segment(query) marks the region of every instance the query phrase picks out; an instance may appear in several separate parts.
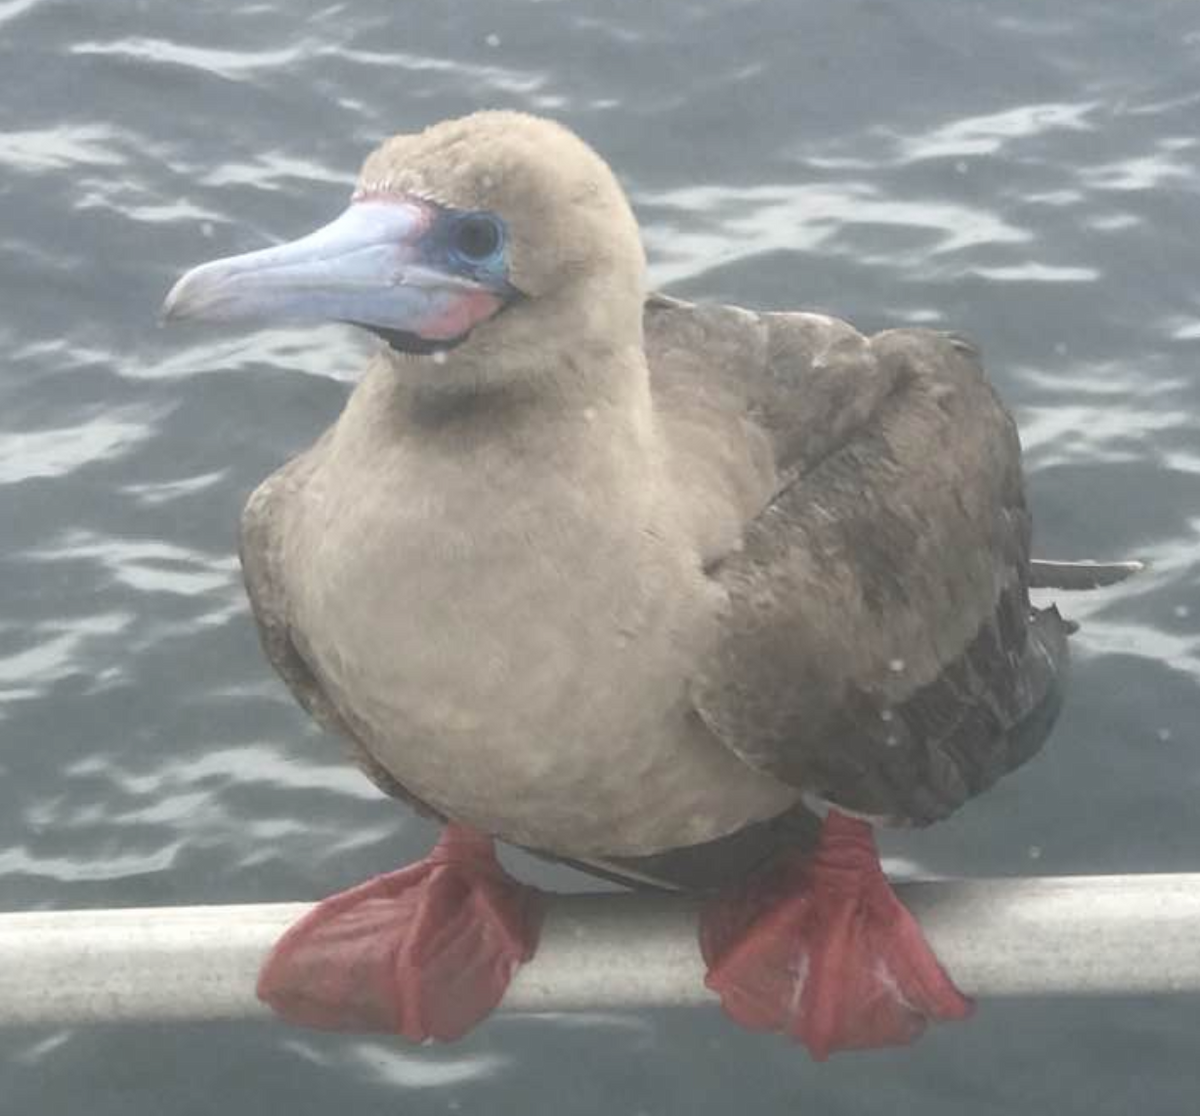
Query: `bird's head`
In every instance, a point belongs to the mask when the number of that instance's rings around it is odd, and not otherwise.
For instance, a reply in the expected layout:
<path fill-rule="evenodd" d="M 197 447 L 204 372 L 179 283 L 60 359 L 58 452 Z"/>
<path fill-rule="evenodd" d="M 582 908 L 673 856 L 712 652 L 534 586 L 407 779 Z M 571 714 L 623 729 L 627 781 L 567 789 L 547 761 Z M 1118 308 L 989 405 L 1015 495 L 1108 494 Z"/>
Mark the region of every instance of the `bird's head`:
<path fill-rule="evenodd" d="M 550 359 L 558 346 L 618 344 L 640 336 L 645 264 L 636 224 L 620 186 L 603 160 L 572 132 L 553 122 L 517 112 L 483 112 L 387 140 L 366 159 L 349 207 L 331 223 L 300 239 L 255 252 L 205 263 L 184 274 L 168 295 L 163 310 L 168 319 L 262 322 L 340 321 L 360 325 L 381 336 L 395 352 L 422 355 L 457 349 L 455 363 L 484 378 Z M 420 375 L 453 374 L 425 367 Z M 449 365 L 446 360 L 411 363 Z"/>

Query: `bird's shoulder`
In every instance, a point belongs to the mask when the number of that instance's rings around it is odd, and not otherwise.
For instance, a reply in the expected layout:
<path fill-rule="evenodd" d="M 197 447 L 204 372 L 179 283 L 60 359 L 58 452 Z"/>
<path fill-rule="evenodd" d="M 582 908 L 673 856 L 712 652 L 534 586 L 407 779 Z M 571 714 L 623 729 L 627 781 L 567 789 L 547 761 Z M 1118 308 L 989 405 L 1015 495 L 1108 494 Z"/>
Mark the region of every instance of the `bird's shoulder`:
<path fill-rule="evenodd" d="M 866 426 L 896 393 L 923 396 L 940 405 L 943 415 L 957 401 L 972 407 L 975 421 L 1001 432 L 1012 426 L 1008 413 L 988 385 L 978 347 L 959 334 L 910 326 L 867 335 L 842 318 L 815 311 L 758 312 L 728 305 L 692 303 L 655 293 L 646 300 L 645 343 L 656 406 L 668 415 L 706 410 L 736 416 L 767 436 L 780 477 L 811 467 Z"/>

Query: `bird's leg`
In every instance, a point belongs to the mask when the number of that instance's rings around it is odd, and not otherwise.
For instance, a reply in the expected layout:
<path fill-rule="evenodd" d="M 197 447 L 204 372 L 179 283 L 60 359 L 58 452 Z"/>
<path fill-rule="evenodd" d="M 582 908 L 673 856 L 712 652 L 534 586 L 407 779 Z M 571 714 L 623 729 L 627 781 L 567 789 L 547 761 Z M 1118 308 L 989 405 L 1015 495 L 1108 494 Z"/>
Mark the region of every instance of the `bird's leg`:
<path fill-rule="evenodd" d="M 282 936 L 263 965 L 257 995 L 288 1021 L 322 1029 L 394 1032 L 415 1041 L 456 1039 L 489 1014 L 501 999 L 515 971 L 536 949 L 542 917 L 541 893 L 511 878 L 497 861 L 491 839 L 465 827 L 450 824 L 429 856 L 403 869 L 373 879 L 321 902 Z"/>
<path fill-rule="evenodd" d="M 708 968 L 707 985 L 720 994 L 725 1012 L 747 1028 L 779 1032 L 803 1043 L 818 1061 L 837 1050 L 904 1044 L 920 1036 L 929 1020 L 963 1019 L 974 1005 L 958 991 L 935 957 L 914 918 L 899 901 L 881 870 L 871 825 L 830 810 L 823 826 L 817 850 L 811 856 L 795 855 L 711 903 L 701 916 L 700 945 Z"/>

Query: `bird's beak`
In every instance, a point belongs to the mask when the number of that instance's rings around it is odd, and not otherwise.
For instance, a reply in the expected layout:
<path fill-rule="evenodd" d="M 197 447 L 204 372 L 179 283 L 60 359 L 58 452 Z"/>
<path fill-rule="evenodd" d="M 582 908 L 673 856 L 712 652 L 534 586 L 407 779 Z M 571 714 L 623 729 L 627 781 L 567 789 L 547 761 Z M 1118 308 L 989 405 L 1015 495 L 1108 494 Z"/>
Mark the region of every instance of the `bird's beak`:
<path fill-rule="evenodd" d="M 354 203 L 334 221 L 303 238 L 271 248 L 205 263 L 185 273 L 166 296 L 162 315 L 169 320 L 281 323 L 339 321 L 361 325 L 385 335 L 402 335 L 428 342 L 450 341 L 466 334 L 472 326 L 495 313 L 504 302 L 499 293 L 474 280 L 445 270 L 429 262 L 426 235 L 436 218 L 436 210 L 416 200 L 366 200 Z"/>

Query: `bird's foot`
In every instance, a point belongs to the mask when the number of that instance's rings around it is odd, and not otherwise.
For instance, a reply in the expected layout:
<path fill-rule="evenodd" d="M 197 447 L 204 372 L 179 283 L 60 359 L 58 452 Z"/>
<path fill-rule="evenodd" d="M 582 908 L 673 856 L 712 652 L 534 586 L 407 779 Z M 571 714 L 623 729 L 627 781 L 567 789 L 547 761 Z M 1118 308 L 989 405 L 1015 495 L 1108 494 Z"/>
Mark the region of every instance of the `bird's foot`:
<path fill-rule="evenodd" d="M 489 1014 L 500 1001 L 515 971 L 536 950 L 542 915 L 541 893 L 509 876 L 498 862 L 490 839 L 464 827 L 449 825 L 427 858 L 324 900 L 282 935 L 260 971 L 258 996 L 289 1022 L 322 1029 L 396 1032 L 413 1041 L 457 1039 Z"/>
<path fill-rule="evenodd" d="M 812 857 L 796 857 L 751 880 L 735 892 L 719 898 L 701 915 L 701 948 L 709 970 L 706 985 L 720 994 L 726 1014 L 749 1029 L 779 1032 L 803 1043 L 818 1061 L 838 1050 L 905 1044 L 919 1037 L 929 1020 L 964 1019 L 974 1006 L 954 985 L 933 954 L 913 916 L 902 906 L 881 870 L 870 824 L 830 811 Z"/>

